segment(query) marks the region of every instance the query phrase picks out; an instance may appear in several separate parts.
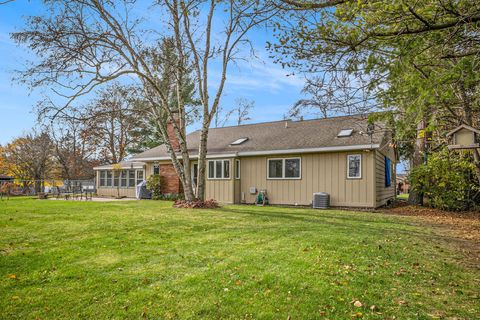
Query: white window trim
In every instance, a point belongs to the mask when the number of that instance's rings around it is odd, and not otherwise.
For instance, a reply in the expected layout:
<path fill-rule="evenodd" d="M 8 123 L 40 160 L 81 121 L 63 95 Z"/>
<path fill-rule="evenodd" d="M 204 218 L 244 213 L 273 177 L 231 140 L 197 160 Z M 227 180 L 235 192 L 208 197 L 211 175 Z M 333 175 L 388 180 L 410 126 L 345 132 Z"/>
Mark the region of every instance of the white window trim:
<path fill-rule="evenodd" d="M 362 179 L 362 154 L 348 154 L 347 157 L 347 179 Z M 349 166 L 350 158 L 350 157 L 354 156 L 359 156 L 360 160 L 360 165 L 359 163 L 360 168 L 359 172 L 359 176 L 350 176 Z"/>
<path fill-rule="evenodd" d="M 214 160 L 208 160 L 207 167 L 207 180 L 230 180 L 232 175 L 231 165 L 232 161 L 229 159 L 216 159 Z M 216 169 L 217 171 L 216 161 L 221 161 L 222 165 L 221 166 L 221 178 L 216 178 Z M 225 162 L 228 161 L 229 169 L 229 177 L 227 178 L 224 177 L 224 170 Z M 214 167 L 213 178 L 210 178 L 210 162 L 212 162 L 214 163 Z"/>
<path fill-rule="evenodd" d="M 300 157 L 288 157 L 286 158 L 267 158 L 267 180 L 301 180 L 302 178 L 302 158 Z M 298 159 L 300 164 L 299 169 L 300 174 L 299 177 L 285 177 L 285 160 L 296 160 L 294 159 Z M 282 177 L 278 178 L 272 177 L 270 177 L 269 170 L 269 161 L 271 160 L 282 160 Z"/>
<path fill-rule="evenodd" d="M 100 170 L 99 187 L 98 185 L 99 188 L 114 189 L 120 188 L 121 189 L 132 189 L 136 187 L 137 185 L 137 172 L 141 171 L 142 173 L 143 171 L 143 180 L 145 180 L 145 170 L 143 169 L 124 169 L 120 171 L 118 176 L 121 177 L 121 174 L 122 171 L 126 173 L 126 180 L 127 186 L 121 186 L 121 178 L 119 180 L 119 185 L 118 187 L 114 185 L 115 173 L 113 170 Z M 129 172 L 130 171 L 134 171 L 135 173 L 134 182 L 135 180 L 135 185 L 133 186 L 129 186 L 130 179 Z M 102 175 L 103 173 L 105 178 L 104 177 L 105 182 L 110 181 L 111 185 L 101 185 Z M 107 171 L 111 172 L 111 179 L 107 179 Z"/>
<path fill-rule="evenodd" d="M 135 186 L 132 188 L 137 188 L 136 187 L 138 184 L 138 172 L 142 172 L 142 181 L 146 180 L 145 173 L 146 172 L 142 169 L 136 169 L 135 172 Z M 133 187 L 129 187 L 131 188 Z"/>
<path fill-rule="evenodd" d="M 239 159 L 236 159 L 235 162 L 235 179 L 238 180 L 241 178 L 241 163 Z M 238 169 L 238 177 L 237 174 L 237 167 Z"/>

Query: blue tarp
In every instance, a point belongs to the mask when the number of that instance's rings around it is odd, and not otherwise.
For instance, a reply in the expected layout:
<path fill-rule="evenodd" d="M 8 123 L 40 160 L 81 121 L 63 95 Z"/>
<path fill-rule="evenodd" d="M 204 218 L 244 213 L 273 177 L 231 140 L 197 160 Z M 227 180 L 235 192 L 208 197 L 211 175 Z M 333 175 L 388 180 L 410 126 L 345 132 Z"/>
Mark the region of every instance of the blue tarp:
<path fill-rule="evenodd" d="M 390 187 L 391 185 L 391 169 L 390 171 L 391 166 L 391 162 L 389 158 L 385 156 L 385 187 Z"/>

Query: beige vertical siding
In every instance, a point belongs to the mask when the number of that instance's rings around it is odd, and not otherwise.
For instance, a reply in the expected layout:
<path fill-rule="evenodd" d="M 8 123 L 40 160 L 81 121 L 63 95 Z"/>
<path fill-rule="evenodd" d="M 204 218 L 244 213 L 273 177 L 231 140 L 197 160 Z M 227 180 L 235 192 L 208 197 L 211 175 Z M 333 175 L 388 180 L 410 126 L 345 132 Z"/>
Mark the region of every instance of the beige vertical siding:
<path fill-rule="evenodd" d="M 375 152 L 376 158 L 376 207 L 384 205 L 391 199 L 395 198 L 396 168 L 395 155 L 392 148 L 388 148 L 381 151 L 378 150 Z M 391 172 L 391 187 L 385 187 L 385 155 L 390 159 L 393 168 Z"/>
<path fill-rule="evenodd" d="M 115 187 L 99 187 L 97 190 L 97 194 L 100 196 L 107 197 L 117 197 L 117 188 Z M 124 187 L 119 189 L 119 194 L 121 197 L 134 198 L 135 198 L 136 194 L 135 188 L 126 188 Z"/>
<path fill-rule="evenodd" d="M 266 188 L 271 204 L 311 205 L 314 192 L 326 192 L 330 194 L 332 207 L 333 206 L 375 207 L 375 180 L 374 163 L 375 152 L 356 151 L 345 153 L 324 153 L 276 156 L 271 158 L 294 157 L 302 158 L 301 169 L 301 179 L 289 180 L 273 180 L 267 179 L 267 156 L 241 158 L 241 171 L 240 194 L 244 191 L 246 203 L 254 203 L 256 195 L 249 192 L 250 187 L 256 187 L 258 191 Z M 362 154 L 362 179 L 347 179 L 347 154 Z"/>
<path fill-rule="evenodd" d="M 235 199 L 234 192 L 235 183 L 234 185 L 234 158 L 225 158 L 224 160 L 230 160 L 230 179 L 206 179 L 206 199 L 214 199 L 221 203 L 230 204 L 234 203 Z M 208 174 L 208 166 L 207 168 L 207 176 Z M 217 160 L 222 160 L 224 159 L 214 159 Z"/>

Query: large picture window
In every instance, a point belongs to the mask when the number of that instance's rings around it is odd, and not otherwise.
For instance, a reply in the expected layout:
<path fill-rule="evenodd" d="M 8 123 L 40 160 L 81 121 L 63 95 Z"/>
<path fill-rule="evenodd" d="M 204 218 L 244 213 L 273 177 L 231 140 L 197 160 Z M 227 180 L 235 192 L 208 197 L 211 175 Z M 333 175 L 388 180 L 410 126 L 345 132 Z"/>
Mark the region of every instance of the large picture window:
<path fill-rule="evenodd" d="M 361 159 L 362 159 L 360 154 L 356 154 L 354 155 L 348 155 L 347 158 L 347 178 L 352 179 L 361 179 Z"/>
<path fill-rule="evenodd" d="M 229 179 L 230 177 L 230 160 L 209 160 L 208 163 L 208 178 L 211 179 Z"/>
<path fill-rule="evenodd" d="M 268 159 L 267 170 L 267 175 L 268 179 L 301 179 L 301 158 L 280 158 L 278 159 Z"/>

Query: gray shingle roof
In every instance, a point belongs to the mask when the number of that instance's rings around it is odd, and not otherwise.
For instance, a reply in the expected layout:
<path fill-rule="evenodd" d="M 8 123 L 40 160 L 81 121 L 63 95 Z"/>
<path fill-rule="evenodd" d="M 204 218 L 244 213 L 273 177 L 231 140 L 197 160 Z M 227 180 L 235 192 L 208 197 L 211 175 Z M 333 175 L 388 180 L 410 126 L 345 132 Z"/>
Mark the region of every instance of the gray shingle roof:
<path fill-rule="evenodd" d="M 368 122 L 367 115 L 354 115 L 311 120 L 297 121 L 288 120 L 209 129 L 208 155 L 243 153 L 251 153 L 260 154 L 264 152 L 292 150 L 296 151 L 306 149 L 345 147 L 362 147 L 381 144 L 384 138 L 386 130 L 382 123 L 375 123 L 375 132 L 371 137 L 366 134 Z M 130 160 L 164 158 L 169 157 L 166 147 L 162 145 L 136 155 Z M 189 148 L 189 154 L 195 156 L 198 152 L 200 131 L 196 131 L 187 135 L 187 144 Z M 353 129 L 352 135 L 348 137 L 336 137 L 341 129 Z M 240 138 L 249 138 L 245 142 L 238 145 L 231 145 L 231 143 Z"/>

